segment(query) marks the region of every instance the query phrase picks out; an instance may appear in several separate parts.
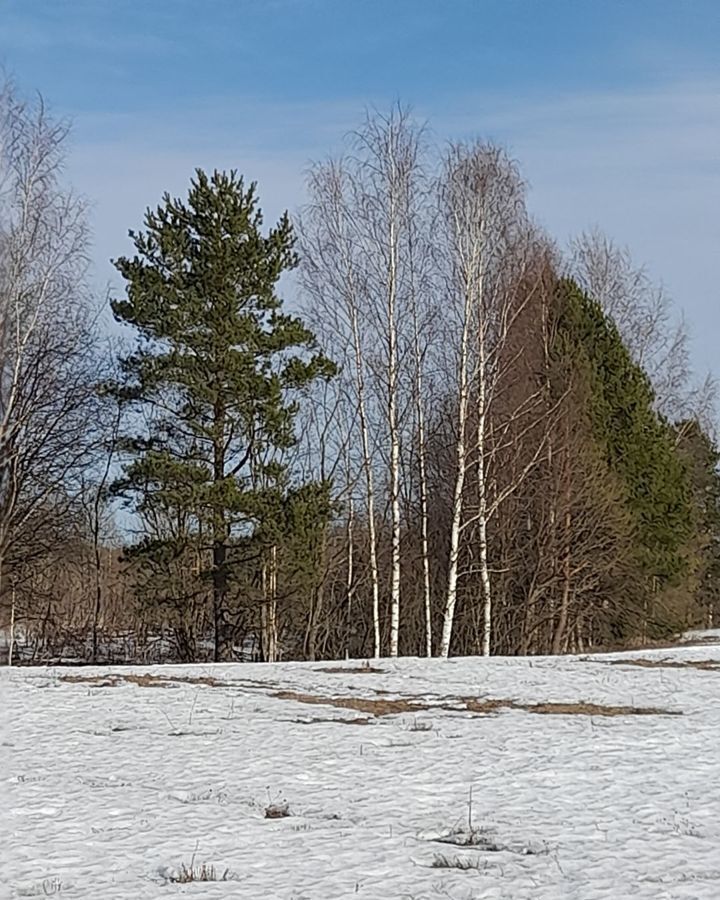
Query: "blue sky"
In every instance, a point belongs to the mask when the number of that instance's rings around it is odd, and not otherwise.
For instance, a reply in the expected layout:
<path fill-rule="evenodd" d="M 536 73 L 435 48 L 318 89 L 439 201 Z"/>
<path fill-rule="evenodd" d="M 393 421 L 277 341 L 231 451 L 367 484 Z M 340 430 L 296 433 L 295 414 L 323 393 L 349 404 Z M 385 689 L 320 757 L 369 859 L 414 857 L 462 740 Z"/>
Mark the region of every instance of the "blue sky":
<path fill-rule="evenodd" d="M 303 203 L 303 172 L 310 161 L 338 149 L 367 106 L 385 107 L 399 98 L 430 123 L 437 139 L 482 135 L 509 145 L 531 185 L 531 209 L 561 243 L 579 230 L 597 225 L 630 249 L 669 290 L 691 323 L 697 368 L 714 367 L 720 319 L 720 5 L 714 0 L 310 0 L 0 0 L 0 61 L 24 89 L 41 89 L 56 112 L 74 121 L 69 173 L 76 187 L 92 201 L 94 277 L 99 287 L 115 277 L 107 259 L 127 251 L 126 229 L 139 225 L 144 207 L 157 201 L 163 191 L 182 192 L 194 167 L 235 167 L 257 181 L 268 216 Z"/>

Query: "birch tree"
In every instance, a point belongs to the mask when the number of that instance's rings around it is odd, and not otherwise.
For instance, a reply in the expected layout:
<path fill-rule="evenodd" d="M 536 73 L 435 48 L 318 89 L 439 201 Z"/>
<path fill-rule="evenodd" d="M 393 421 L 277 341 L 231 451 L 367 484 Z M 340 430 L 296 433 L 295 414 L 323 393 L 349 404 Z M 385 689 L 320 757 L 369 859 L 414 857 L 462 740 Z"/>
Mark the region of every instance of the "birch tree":
<path fill-rule="evenodd" d="M 427 350 L 427 341 L 422 339 L 420 317 L 416 295 L 413 290 L 412 315 L 413 339 L 413 376 L 412 391 L 414 411 L 414 422 L 416 433 L 420 515 L 422 578 L 422 587 L 425 624 L 425 653 L 428 658 L 432 656 L 433 643 L 432 636 L 431 571 L 429 543 L 429 509 L 428 486 L 427 455 L 426 397 L 425 392 L 428 383 L 425 374 Z"/>
<path fill-rule="evenodd" d="M 402 447 L 410 403 L 401 372 L 412 357 L 411 264 L 413 224 L 421 194 L 421 131 L 415 127 L 406 111 L 396 107 L 388 116 L 371 115 L 353 137 L 352 155 L 314 168 L 309 181 L 310 202 L 304 213 L 302 233 L 303 283 L 313 321 L 333 334 L 333 343 L 343 359 L 348 392 L 357 403 L 369 535 L 375 654 L 381 654 L 379 546 L 376 520 L 379 514 L 378 487 L 386 488 L 391 548 L 390 557 L 388 653 L 398 655 L 401 611 Z"/>
<path fill-rule="evenodd" d="M 493 600 L 489 555 L 489 523 L 500 507 L 532 469 L 542 451 L 539 445 L 512 483 L 495 492 L 492 465 L 498 445 L 511 423 L 524 422 L 524 428 L 534 428 L 541 411 L 541 389 L 530 392 L 517 407 L 503 412 L 503 421 L 492 422 L 491 411 L 504 375 L 524 351 L 521 344 L 514 355 L 505 351 L 535 287 L 523 283 L 536 258 L 538 237 L 528 221 L 524 205 L 524 187 L 515 163 L 499 148 L 487 143 L 455 144 L 447 154 L 439 190 L 444 215 L 446 302 L 450 330 L 444 346 L 452 348 L 454 403 L 454 473 L 447 585 L 440 651 L 440 656 L 449 656 L 458 597 L 462 540 L 471 538 L 480 581 L 483 615 L 482 654 L 491 653 Z"/>

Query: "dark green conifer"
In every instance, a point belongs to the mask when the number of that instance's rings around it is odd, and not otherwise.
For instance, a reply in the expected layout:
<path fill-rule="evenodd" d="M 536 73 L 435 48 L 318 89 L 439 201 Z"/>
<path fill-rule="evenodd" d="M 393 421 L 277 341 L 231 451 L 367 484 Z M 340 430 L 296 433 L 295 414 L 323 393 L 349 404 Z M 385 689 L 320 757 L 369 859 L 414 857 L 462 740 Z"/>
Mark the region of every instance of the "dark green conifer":
<path fill-rule="evenodd" d="M 142 231 L 130 233 L 136 253 L 113 262 L 126 282 L 126 297 L 111 303 L 116 319 L 136 330 L 136 351 L 122 360 L 123 380 L 116 388 L 121 398 L 139 409 L 135 421 L 146 423 L 125 446 L 131 455 L 120 486 L 139 511 L 183 514 L 196 533 L 209 535 L 216 659 L 228 659 L 232 644 L 232 625 L 228 599 L 233 541 L 262 527 L 265 510 L 262 499 L 270 486 L 283 480 L 284 466 L 277 460 L 295 441 L 296 392 L 316 378 L 332 376 L 334 366 L 317 349 L 313 335 L 298 318 L 284 313 L 277 289 L 279 278 L 297 264 L 292 227 L 286 214 L 265 234 L 254 183 L 247 186 L 235 172 L 215 172 L 210 176 L 198 169 L 185 201 L 166 194 L 156 210 L 147 210 Z M 269 503 L 268 514 L 274 516 L 274 503 Z"/>

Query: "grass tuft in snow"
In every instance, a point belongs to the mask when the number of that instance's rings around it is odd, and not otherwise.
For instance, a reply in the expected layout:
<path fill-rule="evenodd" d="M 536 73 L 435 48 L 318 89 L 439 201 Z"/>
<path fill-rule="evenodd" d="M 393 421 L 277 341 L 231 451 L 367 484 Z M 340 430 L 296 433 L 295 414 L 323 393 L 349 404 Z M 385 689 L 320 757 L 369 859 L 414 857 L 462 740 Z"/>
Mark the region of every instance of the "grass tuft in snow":
<path fill-rule="evenodd" d="M 457 856 L 451 857 L 441 854 L 436 854 L 433 859 L 431 864 L 431 868 L 456 869 L 463 871 L 478 870 L 485 867 L 484 862 L 478 858 Z"/>
<path fill-rule="evenodd" d="M 170 873 L 167 880 L 171 883 L 184 884 L 195 882 L 209 882 L 226 881 L 231 880 L 230 875 L 230 870 L 227 869 L 219 876 L 214 866 L 204 863 L 197 867 L 192 861 L 190 865 L 181 864 L 180 869 L 176 872 Z"/>

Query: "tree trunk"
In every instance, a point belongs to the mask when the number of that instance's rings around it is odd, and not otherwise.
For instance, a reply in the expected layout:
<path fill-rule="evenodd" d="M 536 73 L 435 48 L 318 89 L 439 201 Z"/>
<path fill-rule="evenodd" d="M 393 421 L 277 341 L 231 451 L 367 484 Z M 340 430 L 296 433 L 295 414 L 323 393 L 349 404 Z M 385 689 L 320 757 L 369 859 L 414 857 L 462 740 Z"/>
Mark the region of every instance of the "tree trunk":
<path fill-rule="evenodd" d="M 363 466 L 365 473 L 367 501 L 369 550 L 372 597 L 372 612 L 374 647 L 374 657 L 379 659 L 381 651 L 379 612 L 379 573 L 377 549 L 377 539 L 375 517 L 375 496 L 369 433 L 366 405 L 364 371 L 356 306 L 351 305 L 350 316 L 353 336 L 356 376 L 356 387 L 358 395 L 358 410 L 360 422 L 363 459 Z"/>
<path fill-rule="evenodd" d="M 227 574 L 227 551 L 228 531 L 225 510 L 220 499 L 216 498 L 213 519 L 213 568 L 212 573 L 214 632 L 214 662 L 230 661 L 233 656 L 233 647 L 232 632 L 227 604 L 228 583 Z M 225 481 L 225 420 L 226 416 L 223 398 L 219 396 L 214 405 L 213 454 L 213 481 L 216 489 Z"/>
<path fill-rule="evenodd" d="M 218 537 L 213 542 L 213 605 L 215 640 L 214 651 L 214 662 L 220 662 L 232 659 L 232 638 L 228 610 L 226 605 L 227 589 L 226 556 L 227 552 L 226 543 L 224 537 Z"/>
<path fill-rule="evenodd" d="M 563 558 L 563 583 L 560 606 L 552 644 L 552 655 L 559 655 L 562 651 L 562 644 L 567 626 L 571 591 L 571 513 L 568 507 L 565 516 L 565 544 Z"/>
<path fill-rule="evenodd" d="M 101 562 L 101 559 L 98 535 L 94 533 L 95 584 L 95 592 L 93 612 L 92 635 L 92 663 L 97 664 L 98 640 L 98 630 L 102 604 Z"/>
<path fill-rule="evenodd" d="M 272 545 L 269 552 L 269 558 L 263 565 L 262 575 L 263 603 L 261 611 L 262 652 L 264 662 L 277 662 L 277 545 Z"/>
<path fill-rule="evenodd" d="M 16 603 L 16 591 L 14 582 L 11 589 L 11 612 L 9 636 L 8 658 L 7 663 L 10 668 L 13 664 L 15 636 L 15 625 Z"/>
<path fill-rule="evenodd" d="M 306 659 L 314 662 L 317 658 L 317 646 L 318 628 L 320 617 L 323 611 L 325 593 L 324 589 L 324 585 L 322 582 L 313 589 L 315 597 L 313 598 L 311 620 L 309 626 L 307 644 Z"/>
<path fill-rule="evenodd" d="M 352 622 L 354 587 L 354 504 L 351 496 L 349 502 L 347 529 L 347 542 L 348 546 L 347 555 L 347 573 L 346 584 L 347 606 L 346 649 L 345 655 L 348 660 L 350 657 L 350 646 Z"/>
<path fill-rule="evenodd" d="M 482 653 L 485 658 L 491 654 L 492 634 L 492 598 L 488 556 L 488 489 L 486 465 L 486 433 L 488 412 L 487 407 L 487 369 L 485 324 L 481 310 L 478 323 L 478 359 L 477 363 L 478 385 L 478 420 L 476 436 L 477 463 L 478 519 L 478 535 L 479 541 L 478 550 L 483 606 L 483 630 Z M 480 304 L 483 294 L 481 279 L 480 290 Z"/>
<path fill-rule="evenodd" d="M 421 351 L 417 311 L 417 304 L 414 297 L 413 308 L 413 328 L 415 367 L 415 402 L 417 421 L 418 460 L 420 484 L 421 550 L 423 573 L 423 584 L 425 623 L 425 654 L 428 658 L 432 657 L 432 620 L 430 567 L 428 525 L 428 493 L 426 451 L 423 382 L 423 355 Z"/>
<path fill-rule="evenodd" d="M 452 510 L 448 571 L 448 579 L 440 651 L 440 656 L 445 658 L 449 657 L 457 598 L 460 544 L 463 508 L 463 499 L 467 462 L 466 434 L 469 396 L 468 361 L 468 352 L 470 321 L 472 300 L 469 285 L 465 290 L 464 312 L 458 368 L 458 386 L 459 390 L 455 458 L 456 468 Z"/>
<path fill-rule="evenodd" d="M 323 611 L 325 596 L 325 579 L 327 551 L 327 529 L 323 529 L 320 552 L 315 571 L 322 573 L 319 582 L 311 587 L 310 612 L 306 634 L 305 647 L 305 655 L 308 660 L 315 661 L 317 656 L 317 640 L 320 617 Z"/>
<path fill-rule="evenodd" d="M 389 245 L 388 294 L 387 314 L 388 318 L 388 417 L 390 444 L 390 495 L 392 536 L 391 593 L 390 656 L 397 657 L 399 644 L 401 562 L 400 461 L 400 438 L 398 429 L 397 390 L 398 367 L 397 350 L 396 295 L 397 271 L 397 240 L 395 216 L 396 200 L 394 194 L 394 185 L 391 184 Z"/>
<path fill-rule="evenodd" d="M 486 657 L 491 655 L 493 626 L 492 611 L 492 599 L 491 584 L 488 560 L 487 521 L 486 515 L 482 514 L 478 524 L 479 538 L 478 554 L 479 558 L 483 604 L 483 632 L 482 655 Z"/>

